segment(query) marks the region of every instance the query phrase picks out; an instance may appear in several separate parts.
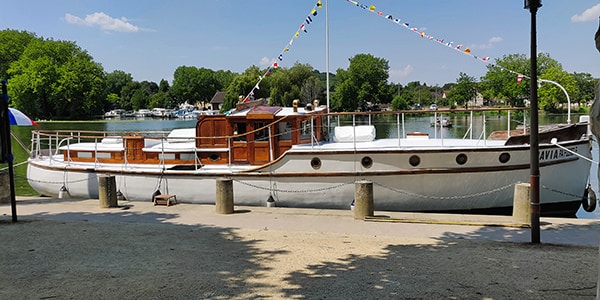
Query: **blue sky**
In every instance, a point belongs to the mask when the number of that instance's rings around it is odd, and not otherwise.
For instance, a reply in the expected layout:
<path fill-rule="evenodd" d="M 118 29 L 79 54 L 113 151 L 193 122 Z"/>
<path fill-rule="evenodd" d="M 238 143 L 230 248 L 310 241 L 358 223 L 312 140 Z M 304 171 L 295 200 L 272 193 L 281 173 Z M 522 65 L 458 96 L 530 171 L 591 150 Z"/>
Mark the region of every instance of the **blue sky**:
<path fill-rule="evenodd" d="M 350 57 L 360 53 L 367 53 L 389 60 L 391 82 L 404 84 L 413 81 L 435 85 L 454 82 L 460 72 L 479 78 L 485 74 L 487 63 L 480 58 L 490 57 L 489 63 L 505 55 L 518 53 L 529 55 L 530 12 L 523 8 L 523 1 L 491 0 L 423 0 L 417 1 L 389 0 L 357 1 L 363 5 L 376 7 L 373 12 L 358 7 L 345 0 L 323 0 L 323 8 L 318 10 L 316 17 L 310 14 L 318 0 L 180 0 L 176 1 L 138 0 L 61 0 L 45 1 L 21 0 L 3 2 L 0 29 L 26 30 L 45 38 L 74 41 L 108 71 L 121 70 L 131 74 L 136 81 L 148 80 L 158 82 L 162 79 L 172 80 L 174 69 L 184 65 L 242 72 L 252 64 L 265 68 L 277 61 L 281 67 L 291 67 L 295 62 L 306 63 L 321 71 L 326 71 L 325 39 L 326 23 L 325 5 L 329 6 L 330 72 L 340 68 L 347 69 Z M 545 52 L 560 62 L 566 71 L 586 73 L 600 78 L 600 53 L 595 49 L 593 39 L 598 26 L 600 7 L 598 0 L 543 0 L 538 15 L 538 51 Z M 298 31 L 303 23 L 308 32 Z M 306 25 L 306 16 L 311 16 L 312 22 Z M 466 47 L 471 51 L 469 56 L 462 52 Z"/>

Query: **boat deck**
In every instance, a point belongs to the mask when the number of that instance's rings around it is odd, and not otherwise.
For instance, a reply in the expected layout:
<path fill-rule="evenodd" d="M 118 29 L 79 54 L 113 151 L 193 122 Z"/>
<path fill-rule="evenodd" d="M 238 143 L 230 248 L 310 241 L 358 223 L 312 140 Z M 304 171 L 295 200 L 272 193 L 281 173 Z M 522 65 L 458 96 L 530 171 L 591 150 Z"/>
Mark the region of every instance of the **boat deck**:
<path fill-rule="evenodd" d="M 321 150 L 337 150 L 360 149 L 374 149 L 389 150 L 402 148 L 413 149 L 450 148 L 468 148 L 497 147 L 504 146 L 505 141 L 501 140 L 480 140 L 458 139 L 415 139 L 411 138 L 405 139 L 395 139 L 390 138 L 386 139 L 380 139 L 364 142 L 330 142 L 310 144 L 293 145 L 293 150 L 302 151 L 318 149 Z"/>

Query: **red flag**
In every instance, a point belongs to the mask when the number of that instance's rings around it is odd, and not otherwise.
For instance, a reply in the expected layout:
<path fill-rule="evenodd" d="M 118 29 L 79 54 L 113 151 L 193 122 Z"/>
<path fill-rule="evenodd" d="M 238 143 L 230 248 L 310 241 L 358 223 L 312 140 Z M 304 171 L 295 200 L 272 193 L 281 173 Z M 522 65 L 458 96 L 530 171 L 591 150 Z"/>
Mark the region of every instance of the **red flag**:
<path fill-rule="evenodd" d="M 522 74 L 518 74 L 517 83 L 518 84 L 520 84 L 523 78 L 523 75 Z"/>

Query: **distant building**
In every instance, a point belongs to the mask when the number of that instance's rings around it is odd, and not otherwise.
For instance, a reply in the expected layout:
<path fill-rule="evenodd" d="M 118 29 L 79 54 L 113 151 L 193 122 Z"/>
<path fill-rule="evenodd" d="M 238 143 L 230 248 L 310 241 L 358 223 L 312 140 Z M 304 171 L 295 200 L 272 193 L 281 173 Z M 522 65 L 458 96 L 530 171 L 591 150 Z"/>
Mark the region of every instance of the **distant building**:
<path fill-rule="evenodd" d="M 221 92 L 217 91 L 210 101 L 210 105 L 211 104 L 213 110 L 218 110 L 220 111 L 223 105 L 226 93 L 227 92 Z"/>

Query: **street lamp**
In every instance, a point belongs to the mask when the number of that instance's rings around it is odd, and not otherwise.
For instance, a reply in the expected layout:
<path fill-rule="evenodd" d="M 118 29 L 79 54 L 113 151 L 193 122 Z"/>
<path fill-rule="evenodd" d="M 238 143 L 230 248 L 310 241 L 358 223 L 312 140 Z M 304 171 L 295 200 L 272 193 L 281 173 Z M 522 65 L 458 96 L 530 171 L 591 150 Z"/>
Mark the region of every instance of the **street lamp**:
<path fill-rule="evenodd" d="M 524 8 L 530 10 L 531 16 L 530 73 L 530 119 L 531 123 L 530 136 L 530 198 L 531 220 L 531 242 L 540 244 L 540 216 L 541 212 L 540 197 L 539 143 L 538 112 L 538 100 L 537 85 L 538 81 L 537 70 L 537 63 L 536 16 L 538 8 L 542 6 L 541 0 L 524 0 Z"/>
<path fill-rule="evenodd" d="M 524 0 L 524 8 L 527 9 L 531 9 L 531 5 L 533 5 L 535 9 L 536 9 L 542 6 L 541 1 L 542 0 Z"/>

